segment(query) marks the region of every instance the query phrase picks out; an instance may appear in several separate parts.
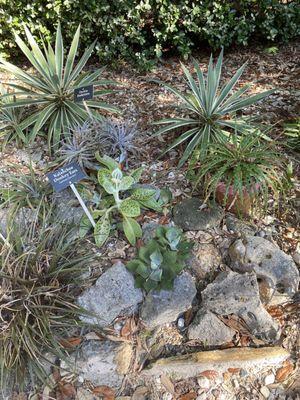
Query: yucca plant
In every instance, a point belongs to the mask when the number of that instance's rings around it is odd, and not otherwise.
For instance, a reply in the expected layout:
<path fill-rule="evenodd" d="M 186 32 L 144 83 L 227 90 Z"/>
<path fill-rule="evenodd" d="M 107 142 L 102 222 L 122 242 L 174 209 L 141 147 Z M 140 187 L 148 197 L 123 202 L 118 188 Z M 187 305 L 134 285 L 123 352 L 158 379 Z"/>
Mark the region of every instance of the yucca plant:
<path fill-rule="evenodd" d="M 0 67 L 14 76 L 21 84 L 10 83 L 9 85 L 17 91 L 13 94 L 18 100 L 2 105 L 3 109 L 10 109 L 18 107 L 35 106 L 35 112 L 25 119 L 18 127 L 23 131 L 28 127 L 33 126 L 29 137 L 32 141 L 43 127 L 47 128 L 49 146 L 52 141 L 53 147 L 57 147 L 64 130 L 88 119 L 90 112 L 96 118 L 102 118 L 94 109 L 116 112 L 116 108 L 98 100 L 85 101 L 90 110 L 89 112 L 82 103 L 74 103 L 74 89 L 87 85 L 101 86 L 113 83 L 114 82 L 100 78 L 104 68 L 98 69 L 91 73 L 81 73 L 95 47 L 95 42 L 89 46 L 74 67 L 74 63 L 78 47 L 80 35 L 80 25 L 78 28 L 73 39 L 69 52 L 65 60 L 63 41 L 60 24 L 58 24 L 54 49 L 50 44 L 44 43 L 41 50 L 29 30 L 25 26 L 25 33 L 30 47 L 15 33 L 16 42 L 34 69 L 33 73 L 28 73 L 0 57 Z M 108 94 L 112 90 L 104 89 L 93 92 L 96 97 Z"/>
<path fill-rule="evenodd" d="M 187 111 L 189 115 L 185 117 L 169 118 L 161 120 L 155 123 L 164 126 L 155 134 L 160 135 L 175 131 L 179 132 L 178 138 L 167 148 L 166 152 L 183 143 L 187 143 L 185 150 L 179 164 L 180 167 L 188 160 L 195 150 L 199 150 L 200 157 L 205 156 L 211 143 L 225 141 L 228 136 L 228 129 L 234 129 L 243 134 L 248 132 L 251 126 L 247 120 L 241 118 L 239 121 L 230 119 L 238 112 L 270 95 L 274 90 L 269 90 L 252 96 L 244 97 L 251 85 L 244 86 L 233 92 L 246 66 L 246 63 L 241 66 L 230 80 L 221 87 L 220 84 L 223 56 L 223 51 L 222 49 L 215 66 L 211 55 L 209 63 L 206 79 L 199 65 L 196 61 L 192 62 L 196 72 L 196 80 L 183 64 L 182 67 L 188 86 L 188 90 L 185 94 L 168 84 L 160 82 L 181 101 L 181 106 L 185 112 Z"/>
<path fill-rule="evenodd" d="M 20 127 L 20 124 L 24 116 L 24 109 L 20 108 L 10 108 L 6 109 L 1 106 L 6 104 L 10 104 L 16 101 L 16 97 L 12 93 L 8 92 L 2 84 L 0 84 L 0 93 L 2 97 L 0 105 L 0 139 L 2 139 L 4 148 L 9 141 L 15 140 L 18 142 L 26 142 L 26 137 Z"/>
<path fill-rule="evenodd" d="M 275 195 L 279 194 L 282 187 L 284 179 L 281 171 L 282 163 L 281 158 L 277 151 L 273 148 L 271 143 L 262 142 L 257 135 L 237 137 L 237 133 L 233 133 L 226 143 L 215 143 L 211 145 L 210 151 L 202 161 L 199 168 L 196 172 L 195 187 L 199 186 L 205 178 L 205 188 L 207 198 L 211 195 L 230 210 L 238 213 L 249 214 L 253 205 L 258 201 L 265 210 L 269 197 L 270 190 Z"/>
<path fill-rule="evenodd" d="M 34 376 L 42 380 L 46 378 L 44 369 L 45 353 L 49 353 L 64 359 L 65 350 L 62 345 L 62 338 L 69 333 L 71 329 L 82 326 L 78 318 L 84 311 L 79 308 L 74 300 L 84 279 L 83 273 L 94 256 L 87 253 L 86 247 L 83 243 L 71 241 L 68 232 L 68 227 L 62 228 L 61 224 L 53 225 L 51 215 L 45 213 L 45 218 L 40 223 L 29 226 L 25 237 L 20 234 L 16 227 L 12 229 L 5 243 L 0 241 L 0 356 L 0 385 L 3 389 L 7 378 L 10 385 L 16 385 L 21 386 L 28 372 L 34 372 Z"/>

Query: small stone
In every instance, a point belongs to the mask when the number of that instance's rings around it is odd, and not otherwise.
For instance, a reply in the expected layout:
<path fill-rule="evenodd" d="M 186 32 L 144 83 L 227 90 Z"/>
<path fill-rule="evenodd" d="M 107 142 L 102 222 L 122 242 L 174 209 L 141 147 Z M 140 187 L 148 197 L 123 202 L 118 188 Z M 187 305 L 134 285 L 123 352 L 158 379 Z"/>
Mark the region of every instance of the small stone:
<path fill-rule="evenodd" d="M 245 377 L 249 374 L 248 373 L 245 369 L 241 369 L 240 371 L 240 375 L 241 377 Z"/>
<path fill-rule="evenodd" d="M 184 317 L 183 319 L 182 317 L 178 319 L 177 324 L 177 325 L 179 329 L 183 329 L 185 326 L 185 322 Z"/>
<path fill-rule="evenodd" d="M 188 262 L 191 269 L 195 275 L 197 279 L 204 279 L 210 274 L 214 273 L 217 268 L 218 268 L 222 261 L 220 253 L 217 247 L 212 243 L 200 243 L 195 245 L 192 251 L 192 258 Z"/>
<path fill-rule="evenodd" d="M 268 399 L 270 395 L 270 392 L 268 388 L 266 387 L 268 386 L 263 386 L 260 390 L 261 393 L 265 399 Z"/>
<path fill-rule="evenodd" d="M 249 235 L 249 236 L 254 235 L 256 231 L 256 227 L 249 223 L 241 220 L 230 214 L 226 216 L 226 226 L 228 230 L 238 235 L 242 236 Z"/>
<path fill-rule="evenodd" d="M 204 376 L 201 376 L 197 378 L 197 382 L 200 388 L 205 389 L 209 389 L 210 387 L 210 383 L 209 379 Z"/>
<path fill-rule="evenodd" d="M 238 388 L 239 387 L 239 383 L 235 378 L 232 382 L 232 383 L 234 387 L 234 388 Z"/>
<path fill-rule="evenodd" d="M 152 329 L 158 326 L 173 322 L 177 319 L 179 314 L 181 314 L 191 307 L 193 300 L 197 293 L 194 281 L 190 274 L 188 272 L 184 272 L 175 278 L 173 289 L 169 290 L 153 291 L 147 294 L 141 308 L 141 317 L 148 328 Z"/>
<path fill-rule="evenodd" d="M 82 316 L 81 318 L 84 322 L 98 325 L 104 327 L 112 323 L 115 318 L 121 315 L 129 315 L 135 312 L 139 303 L 143 301 L 143 295 L 141 289 L 135 288 L 134 277 L 121 262 L 118 262 L 101 275 L 93 286 L 82 293 L 78 300 L 78 304 L 83 308 L 96 315 L 94 316 Z"/>
<path fill-rule="evenodd" d="M 274 374 L 271 374 L 267 375 L 264 379 L 264 384 L 267 386 L 274 383 L 275 381 L 275 376 Z"/>
<path fill-rule="evenodd" d="M 198 231 L 199 230 L 205 230 L 213 228 L 219 226 L 224 215 L 224 212 L 222 208 L 215 204 L 214 204 L 209 207 L 200 208 L 203 206 L 203 202 L 199 199 L 194 197 L 192 198 L 186 199 L 176 205 L 173 210 L 173 215 L 175 224 L 187 231 L 192 230 Z"/>

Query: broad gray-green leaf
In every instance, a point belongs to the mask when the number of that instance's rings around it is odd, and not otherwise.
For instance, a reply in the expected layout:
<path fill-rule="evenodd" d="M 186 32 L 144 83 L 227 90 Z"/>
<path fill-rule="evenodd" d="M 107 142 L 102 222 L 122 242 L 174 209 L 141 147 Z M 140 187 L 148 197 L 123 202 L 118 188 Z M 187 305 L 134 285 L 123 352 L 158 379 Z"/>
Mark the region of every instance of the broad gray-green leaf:
<path fill-rule="evenodd" d="M 163 257 L 160 251 L 158 250 L 157 250 L 150 255 L 151 264 L 151 268 L 154 269 L 158 268 L 161 264 L 163 261 Z"/>
<path fill-rule="evenodd" d="M 141 201 L 147 200 L 151 198 L 156 194 L 156 190 L 155 189 L 137 188 L 138 189 L 133 189 L 131 192 L 131 198 L 137 200 L 143 200 Z"/>
<path fill-rule="evenodd" d="M 132 199 L 127 199 L 123 200 L 120 206 L 120 211 L 124 216 L 131 217 L 135 217 L 139 216 L 141 212 L 139 203 L 136 201 Z"/>
<path fill-rule="evenodd" d="M 133 178 L 130 176 L 126 176 L 122 178 L 118 186 L 119 190 L 121 191 L 125 191 L 131 188 L 131 187 L 134 183 L 134 178 Z"/>
<path fill-rule="evenodd" d="M 136 243 L 136 239 L 142 236 L 142 231 L 138 223 L 132 218 L 128 217 L 124 217 L 123 223 L 123 227 L 125 235 L 131 245 L 135 245 Z"/>
<path fill-rule="evenodd" d="M 96 224 L 95 228 L 94 229 L 94 234 L 96 245 L 100 248 L 105 242 L 108 239 L 111 228 L 111 225 L 109 217 L 105 214 L 99 220 Z"/>

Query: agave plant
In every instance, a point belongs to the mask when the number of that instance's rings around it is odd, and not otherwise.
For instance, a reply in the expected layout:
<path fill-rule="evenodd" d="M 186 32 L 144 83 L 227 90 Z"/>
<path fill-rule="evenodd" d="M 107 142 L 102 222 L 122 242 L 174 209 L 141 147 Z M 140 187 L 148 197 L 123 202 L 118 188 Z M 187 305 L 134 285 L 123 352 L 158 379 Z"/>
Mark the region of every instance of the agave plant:
<path fill-rule="evenodd" d="M 101 150 L 101 144 L 102 146 L 99 130 L 95 129 L 96 121 L 91 122 L 90 119 L 79 125 L 79 124 L 72 128 L 70 128 L 68 134 L 65 135 L 65 140 L 63 141 L 59 150 L 59 154 L 58 163 L 65 164 L 73 161 L 77 161 L 82 168 L 92 169 L 96 169 L 95 159 L 95 153 Z"/>
<path fill-rule="evenodd" d="M 277 151 L 273 149 L 271 143 L 262 142 L 257 135 L 237 137 L 236 133 L 230 138 L 228 138 L 226 143 L 215 143 L 211 145 L 210 151 L 202 161 L 200 167 L 196 173 L 196 181 L 195 186 L 197 187 L 204 178 L 207 197 L 211 195 L 228 208 L 246 214 L 248 214 L 253 204 L 258 200 L 265 209 L 269 196 L 269 191 L 278 194 L 283 187 L 284 178 L 281 172 L 282 168 L 282 163 L 281 158 Z"/>
<path fill-rule="evenodd" d="M 26 138 L 21 129 L 20 124 L 24 115 L 24 109 L 16 108 L 10 108 L 6 109 L 1 106 L 6 104 L 10 104 L 16 102 L 16 98 L 13 94 L 8 92 L 4 87 L 4 86 L 0 84 L 0 93 L 2 97 L 0 108 L 0 138 L 4 138 L 4 145 L 10 141 L 16 139 L 17 141 L 26 142 Z"/>
<path fill-rule="evenodd" d="M 136 124 L 132 124 L 127 121 L 122 122 L 109 120 L 105 120 L 100 127 L 100 137 L 102 145 L 103 151 L 108 155 L 115 158 L 118 158 L 119 163 L 123 163 L 127 158 L 129 153 L 137 153 L 137 148 L 134 142 L 138 133 Z"/>
<path fill-rule="evenodd" d="M 8 237 L 6 243 L 0 243 L 0 308 L 1 312 L 0 327 L 0 386 L 4 389 L 5 381 L 9 379 L 9 384 L 21 386 L 28 371 L 33 371 L 38 378 L 44 381 L 47 375 L 44 369 L 45 353 L 49 353 L 64 359 L 65 350 L 62 345 L 62 340 L 70 328 L 81 326 L 78 316 L 84 313 L 74 301 L 87 266 L 93 255 L 86 253 L 86 247 L 80 243 L 70 241 L 67 228 L 62 228 L 61 224 L 53 226 L 51 216 L 46 215 L 44 220 L 39 224 L 28 226 L 28 233 L 24 238 L 14 226 Z"/>
<path fill-rule="evenodd" d="M 81 73 L 89 58 L 95 46 L 95 41 L 86 50 L 75 67 L 74 63 L 80 36 L 80 25 L 78 28 L 73 39 L 69 52 L 65 61 L 63 41 L 60 24 L 58 24 L 54 49 L 50 44 L 44 43 L 41 50 L 29 30 L 25 27 L 26 36 L 31 48 L 15 33 L 16 42 L 34 69 L 34 73 L 28 73 L 0 57 L 0 67 L 16 77 L 20 84 L 10 83 L 9 85 L 15 89 L 16 101 L 4 104 L 3 109 L 13 109 L 17 107 L 36 106 L 34 113 L 25 119 L 19 126 L 22 131 L 28 127 L 33 126 L 29 139 L 33 140 L 42 128 L 47 125 L 48 133 L 48 142 L 56 147 L 59 143 L 62 134 L 66 128 L 83 122 L 88 119 L 90 112 L 96 118 L 102 118 L 94 109 L 116 112 L 116 108 L 98 100 L 90 100 L 85 102 L 89 110 L 81 103 L 74 103 L 74 89 L 87 85 L 102 86 L 114 82 L 100 78 L 104 68 L 98 69 L 91 73 Z M 96 97 L 108 94 L 111 90 L 104 89 L 93 92 Z"/>
<path fill-rule="evenodd" d="M 188 84 L 188 92 L 185 94 L 168 84 L 164 83 L 162 84 L 177 97 L 182 103 L 182 108 L 188 112 L 189 116 L 163 119 L 155 123 L 163 126 L 157 133 L 158 136 L 175 130 L 180 132 L 179 137 L 167 148 L 166 152 L 183 143 L 188 142 L 179 164 L 180 167 L 185 163 L 195 150 L 199 150 L 200 156 L 204 156 L 207 152 L 211 143 L 224 141 L 228 135 L 228 128 L 234 128 L 241 133 L 246 133 L 251 127 L 245 119 L 238 120 L 229 119 L 236 113 L 266 97 L 275 91 L 269 90 L 252 96 L 242 97 L 249 89 L 249 85 L 244 86 L 233 92 L 233 91 L 246 66 L 246 63 L 239 68 L 231 79 L 221 87 L 220 84 L 223 56 L 223 51 L 222 49 L 215 66 L 211 55 L 209 63 L 206 79 L 198 64 L 195 60 L 193 63 L 196 73 L 196 80 L 184 65 L 181 65 Z"/>

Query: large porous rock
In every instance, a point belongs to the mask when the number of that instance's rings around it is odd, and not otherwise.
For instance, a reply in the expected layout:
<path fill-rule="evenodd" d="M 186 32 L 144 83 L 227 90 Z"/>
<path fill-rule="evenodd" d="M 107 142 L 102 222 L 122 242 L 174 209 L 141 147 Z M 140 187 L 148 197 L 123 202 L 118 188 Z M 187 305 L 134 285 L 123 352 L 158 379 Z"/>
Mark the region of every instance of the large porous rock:
<path fill-rule="evenodd" d="M 190 198 L 184 200 L 180 203 L 175 206 L 173 210 L 173 216 L 175 224 L 187 231 L 196 230 L 204 230 L 216 227 L 218 227 L 224 215 L 222 208 L 215 204 L 213 204 L 208 207 L 206 206 L 202 208 L 203 203 L 200 199 L 196 198 Z"/>
<path fill-rule="evenodd" d="M 240 239 L 233 243 L 229 250 L 229 254 L 231 261 L 231 268 L 237 271 L 244 272 L 255 272 L 258 279 L 264 281 L 274 290 L 291 296 L 298 290 L 299 280 L 299 272 L 291 256 L 287 255 L 274 244 L 267 240 L 261 237 L 248 237 Z"/>
<path fill-rule="evenodd" d="M 194 281 L 190 274 L 186 272 L 184 272 L 175 279 L 173 289 L 169 290 L 153 291 L 148 293 L 141 308 L 141 318 L 149 329 L 153 329 L 157 326 L 172 322 L 176 320 L 180 314 L 184 312 L 191 307 L 193 300 L 197 293 Z"/>
<path fill-rule="evenodd" d="M 12 213 L 12 209 L 8 207 L 4 207 L 6 208 L 0 209 L 0 233 L 5 237 L 7 236 L 8 230 L 12 228 L 18 230 L 19 233 L 24 235 L 28 231 L 28 227 L 37 219 L 37 211 L 28 207 L 21 207 L 16 213 Z"/>
<path fill-rule="evenodd" d="M 280 336 L 280 327 L 272 318 L 264 308 L 261 302 L 259 294 L 259 289 L 255 273 L 249 273 L 241 274 L 230 271 L 219 274 L 217 278 L 202 291 L 202 307 L 215 313 L 224 316 L 234 314 L 238 316 L 244 320 L 252 334 L 268 343 L 276 342 Z"/>
<path fill-rule="evenodd" d="M 63 367 L 67 370 L 70 370 L 78 374 L 82 379 L 90 381 L 96 386 L 106 385 L 113 388 L 118 388 L 121 386 L 124 375 L 128 372 L 133 352 L 130 344 L 118 343 L 106 340 L 91 340 L 86 342 L 85 342 L 77 354 L 71 354 L 69 358 L 63 363 Z"/>
<path fill-rule="evenodd" d="M 89 312 L 94 314 L 94 316 L 82 316 L 81 318 L 84 322 L 99 325 L 102 327 L 109 325 L 118 315 L 129 315 L 135 312 L 139 303 L 143 300 L 143 295 L 141 289 L 135 288 L 134 283 L 134 277 L 120 261 L 100 276 L 94 285 L 82 293 L 78 300 L 78 304 Z"/>
<path fill-rule="evenodd" d="M 224 344 L 230 342 L 235 334 L 234 330 L 227 326 L 213 313 L 209 311 L 205 310 L 201 308 L 197 313 L 192 323 L 188 329 L 188 338 L 191 340 L 196 340 L 202 342 L 206 346 L 216 346 Z"/>
<path fill-rule="evenodd" d="M 290 356 L 287 350 L 278 347 L 244 348 L 232 348 L 224 350 L 205 351 L 165 358 L 159 360 L 150 365 L 147 369 L 142 372 L 142 376 L 146 379 L 163 375 L 167 375 L 174 380 L 180 380 L 199 376 L 203 371 L 213 370 L 220 376 L 224 373 L 233 368 L 243 369 L 250 373 L 256 374 L 271 367 L 279 367 Z"/>
<path fill-rule="evenodd" d="M 8 224 L 7 218 L 8 220 L 7 210 L 5 209 L 0 209 L 0 232 L 5 238 L 7 234 L 7 222 Z"/>
<path fill-rule="evenodd" d="M 187 261 L 196 278 L 200 280 L 205 278 L 216 271 L 222 261 L 221 255 L 217 247 L 212 243 L 196 243 L 192 251 L 192 257 Z"/>

